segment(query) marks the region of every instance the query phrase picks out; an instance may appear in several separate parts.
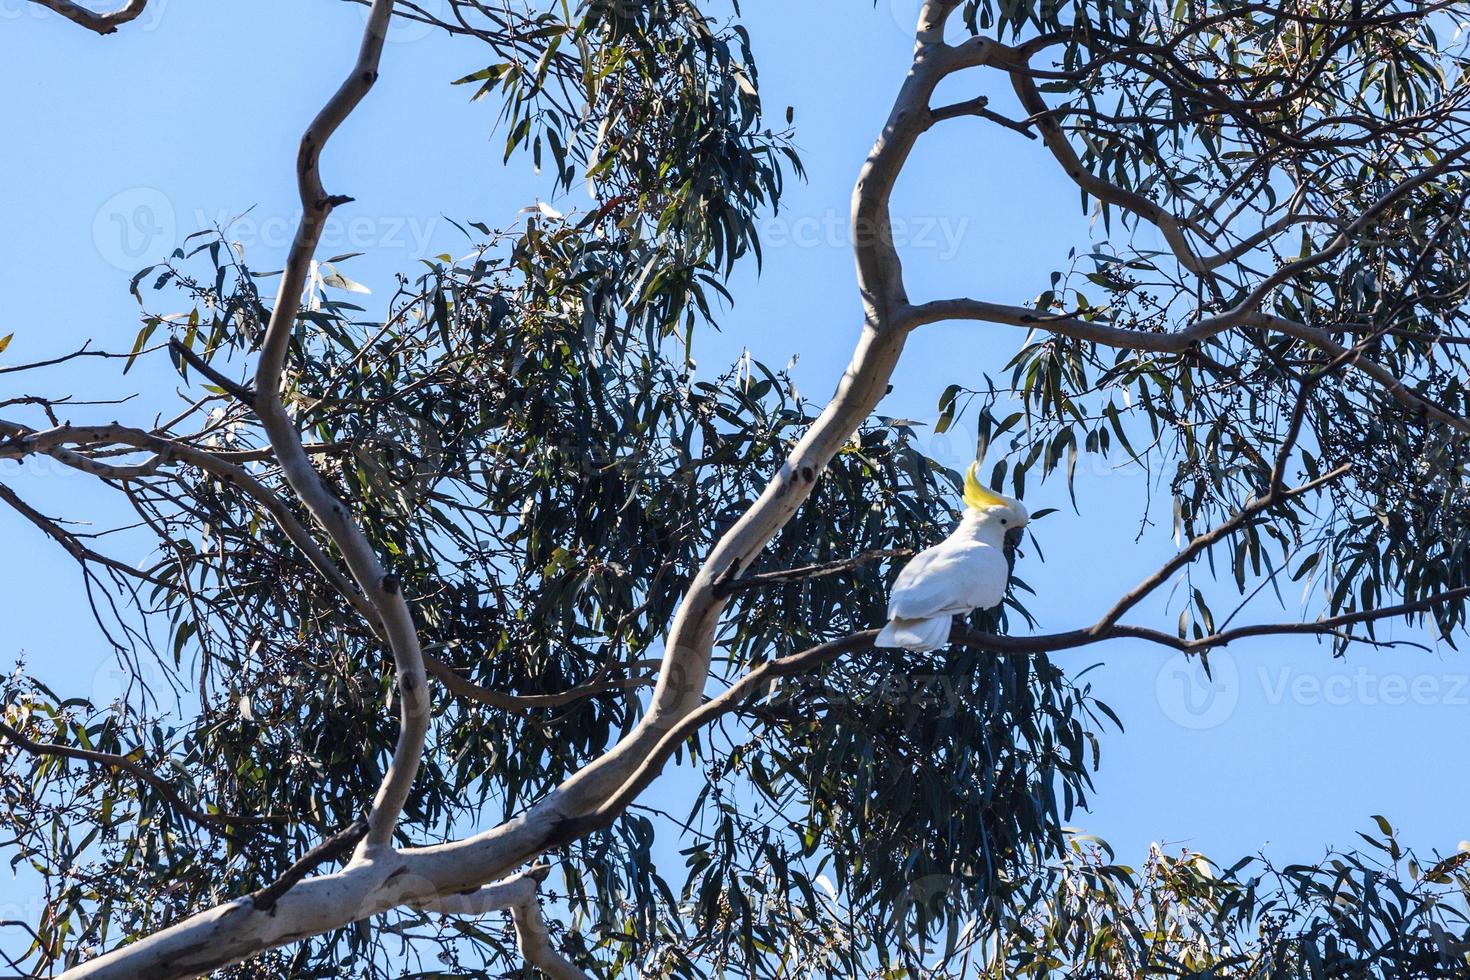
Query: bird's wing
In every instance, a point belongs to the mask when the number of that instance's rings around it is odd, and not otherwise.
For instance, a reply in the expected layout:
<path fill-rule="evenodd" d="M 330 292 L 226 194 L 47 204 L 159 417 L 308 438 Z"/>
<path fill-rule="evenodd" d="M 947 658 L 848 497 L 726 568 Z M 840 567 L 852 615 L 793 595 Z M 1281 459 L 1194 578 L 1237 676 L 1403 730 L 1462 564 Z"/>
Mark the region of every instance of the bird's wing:
<path fill-rule="evenodd" d="M 889 618 L 916 619 L 965 613 L 975 608 L 989 608 L 999 604 L 1004 596 L 1009 567 L 999 549 L 976 543 L 947 540 L 917 555 L 900 573 L 895 583 L 888 610 Z"/>
<path fill-rule="evenodd" d="M 989 545 L 980 544 L 970 548 L 965 557 L 966 578 L 969 588 L 967 598 L 968 608 L 986 610 L 999 606 L 1003 602 L 1010 575 L 1010 567 L 1002 550 Z"/>

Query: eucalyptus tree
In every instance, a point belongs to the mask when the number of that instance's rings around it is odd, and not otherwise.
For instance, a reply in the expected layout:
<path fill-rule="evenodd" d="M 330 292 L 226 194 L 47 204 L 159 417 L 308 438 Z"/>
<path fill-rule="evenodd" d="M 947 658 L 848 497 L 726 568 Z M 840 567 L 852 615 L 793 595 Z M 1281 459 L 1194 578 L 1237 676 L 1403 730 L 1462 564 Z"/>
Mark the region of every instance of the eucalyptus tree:
<path fill-rule="evenodd" d="M 830 400 L 813 403 L 757 361 L 705 378 L 687 360 L 692 336 L 718 317 L 736 263 L 760 261 L 757 221 L 801 172 L 789 124 L 764 115 L 752 39 L 734 10 L 674 0 L 491 4 L 372 1 L 355 65 L 303 135 L 297 166 L 303 215 L 283 271 L 263 274 L 222 234 L 202 231 L 132 282 L 144 318 L 132 350 L 86 349 L 0 370 L 26 387 L 0 400 L 0 459 L 77 469 L 132 510 L 125 529 L 98 536 L 0 482 L 0 500 L 78 562 L 103 642 L 125 660 L 155 662 L 186 712 L 139 687 L 104 705 L 15 672 L 5 688 L 5 848 L 44 878 L 46 903 L 13 967 L 62 977 L 498 976 L 521 959 L 553 976 L 913 973 L 1268 976 L 1449 975 L 1467 962 L 1463 858 L 1414 864 L 1384 823 L 1375 853 L 1286 868 L 1154 854 L 1136 872 L 1063 829 L 1088 796 L 1098 728 L 1111 714 L 1046 654 L 1129 637 L 1196 654 L 1268 634 L 1314 634 L 1343 649 L 1393 620 L 1457 638 L 1470 594 L 1465 558 L 1466 130 L 1462 2 L 925 0 L 890 114 L 861 169 L 851 212 L 859 298 L 853 358 Z M 1039 479 L 1078 480 L 1078 460 L 1137 461 L 1170 478 L 1178 553 L 1094 620 L 1057 634 L 1035 631 L 1018 577 L 1003 609 L 957 621 L 947 650 L 925 655 L 872 648 L 895 569 L 951 522 L 959 477 L 921 452 L 912 425 L 877 413 L 909 334 L 941 320 L 976 320 L 1011 357 L 1006 386 L 939 391 L 939 428 L 973 417 L 994 486 L 1020 496 Z M 318 244 L 329 216 L 352 201 L 330 189 L 330 139 L 377 82 L 392 16 L 428 23 L 486 51 L 487 68 L 461 81 L 498 110 L 508 158 L 531 154 L 553 188 L 588 187 L 595 203 L 570 215 L 543 206 L 508 228 L 468 225 L 472 255 L 434 261 L 374 317 Z M 933 129 L 967 120 L 1045 148 L 1097 221 L 1092 241 L 1058 244 L 1060 266 L 1028 296 L 910 297 L 893 237 L 888 203 L 912 150 Z M 172 361 L 184 402 L 129 403 L 124 422 L 72 401 L 64 366 L 86 357 Z M 1323 610 L 1232 626 L 1191 583 L 1212 572 L 1247 597 L 1284 577 L 1310 580 Z M 35 0 L 99 35 L 127 29 L 147 0 L 102 14 L 66 0 Z M 1136 620 L 1143 599 L 1180 579 L 1192 585 L 1179 627 Z M 675 760 L 693 797 L 670 813 L 644 791 Z M 987 76 L 1008 82 L 1014 104 L 936 98 Z"/>

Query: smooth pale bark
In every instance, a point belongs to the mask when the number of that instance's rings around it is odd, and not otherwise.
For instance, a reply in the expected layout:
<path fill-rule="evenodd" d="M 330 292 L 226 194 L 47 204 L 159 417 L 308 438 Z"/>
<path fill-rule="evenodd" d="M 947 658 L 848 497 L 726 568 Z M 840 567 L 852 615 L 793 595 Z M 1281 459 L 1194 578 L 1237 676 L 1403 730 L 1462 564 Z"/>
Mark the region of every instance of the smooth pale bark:
<path fill-rule="evenodd" d="M 255 407 L 287 482 L 337 548 L 359 590 L 374 609 L 394 658 L 400 714 L 400 734 L 394 753 L 368 814 L 369 831 L 361 846 L 362 853 L 390 846 L 396 821 L 411 790 L 426 741 L 430 707 L 424 659 L 412 614 L 397 579 L 387 571 L 347 506 L 332 491 L 313 464 L 285 404 L 285 363 L 317 245 L 332 209 L 350 199 L 331 196 L 325 191 L 320 174 L 321 153 L 335 131 L 359 104 L 377 80 L 380 61 L 393 8 L 393 0 L 374 0 L 354 68 L 302 135 L 297 158 L 298 191 L 304 213 L 288 255 L 275 306 L 267 326 L 256 373 Z"/>

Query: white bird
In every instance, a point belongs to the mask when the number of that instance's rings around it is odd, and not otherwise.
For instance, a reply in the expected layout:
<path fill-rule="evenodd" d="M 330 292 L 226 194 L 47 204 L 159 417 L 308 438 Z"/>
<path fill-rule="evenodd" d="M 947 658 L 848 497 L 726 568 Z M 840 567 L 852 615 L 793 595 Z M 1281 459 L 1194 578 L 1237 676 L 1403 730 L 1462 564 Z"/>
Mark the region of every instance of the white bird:
<path fill-rule="evenodd" d="M 1021 502 L 986 489 L 977 478 L 978 463 L 972 463 L 966 474 L 964 494 L 965 511 L 955 530 L 943 541 L 917 554 L 896 578 L 888 609 L 889 622 L 875 640 L 876 647 L 896 647 L 918 651 L 932 650 L 946 645 L 954 616 L 998 606 L 1004 599 L 1010 572 L 1005 550 L 1007 535 L 1018 534 L 1030 518 Z"/>

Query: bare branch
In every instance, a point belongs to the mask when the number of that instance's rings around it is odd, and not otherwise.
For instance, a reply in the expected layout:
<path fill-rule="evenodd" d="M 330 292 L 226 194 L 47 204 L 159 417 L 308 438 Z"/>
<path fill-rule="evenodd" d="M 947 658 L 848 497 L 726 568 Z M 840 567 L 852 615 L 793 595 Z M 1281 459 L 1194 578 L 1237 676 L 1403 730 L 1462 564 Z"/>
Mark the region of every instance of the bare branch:
<path fill-rule="evenodd" d="M 70 556 L 83 565 L 89 562 L 97 563 L 123 575 L 156 585 L 172 586 L 166 582 L 144 571 L 100 553 L 82 544 L 74 534 L 70 534 L 58 524 L 56 520 L 48 517 L 29 505 L 5 484 L 0 484 L 0 501 L 6 504 L 62 547 Z"/>
<path fill-rule="evenodd" d="M 418 909 L 450 915 L 481 916 L 497 910 L 509 910 L 516 933 L 518 947 L 528 964 L 538 968 L 554 980 L 588 980 L 587 974 L 560 954 L 551 943 L 538 898 L 539 885 L 544 881 L 550 870 L 549 866 L 541 865 L 513 878 L 487 885 L 471 891 L 440 896 L 415 904 Z"/>
<path fill-rule="evenodd" d="M 486 687 L 465 678 L 452 667 L 431 653 L 425 652 L 424 657 L 427 672 L 441 682 L 448 691 L 457 696 L 498 709 L 518 713 L 562 707 L 601 693 L 620 690 L 632 690 L 653 684 L 653 674 L 604 681 L 600 676 L 586 683 L 555 694 L 539 695 L 514 695 Z M 656 661 L 650 665 L 658 666 Z"/>
<path fill-rule="evenodd" d="M 123 6 L 112 12 L 102 13 L 91 10 L 72 0 L 31 0 L 86 28 L 104 36 L 116 32 L 118 27 L 137 18 L 145 11 L 148 0 L 126 0 Z"/>
<path fill-rule="evenodd" d="M 327 194 L 320 179 L 320 156 L 328 140 L 366 95 L 375 82 L 393 6 L 392 0 L 376 0 L 372 6 L 355 66 L 302 135 L 297 160 L 298 189 L 303 212 L 282 276 L 276 303 L 267 326 L 256 374 L 254 406 L 279 460 L 285 479 L 340 551 L 359 590 L 375 610 L 394 656 L 401 707 L 399 739 L 374 801 L 365 848 L 389 846 L 396 822 L 410 791 L 425 743 L 430 711 L 425 666 L 412 614 L 397 580 L 386 569 L 347 508 L 328 487 L 303 447 L 301 437 L 281 398 L 286 355 L 293 334 L 313 256 L 331 210 L 351 199 Z"/>
<path fill-rule="evenodd" d="M 5 366 L 0 366 L 0 374 L 16 373 L 34 370 L 66 363 L 79 358 L 85 358 L 124 359 L 133 355 L 90 349 L 91 340 L 87 340 L 80 349 L 67 354 L 31 363 Z"/>
<path fill-rule="evenodd" d="M 176 338 L 172 338 L 168 345 L 172 352 L 216 385 L 246 405 L 253 405 L 255 398 L 254 392 L 238 382 L 232 380 L 222 374 L 196 353 Z"/>
<path fill-rule="evenodd" d="M 989 99 L 983 95 L 970 100 L 930 109 L 927 126 L 931 126 L 945 120 L 970 116 L 986 119 L 1013 130 L 1030 139 L 1038 138 L 1027 121 L 1017 121 L 1004 116 L 988 108 Z"/>
<path fill-rule="evenodd" d="M 887 558 L 907 557 L 914 553 L 910 548 L 866 551 L 851 557 L 827 563 L 802 566 L 796 568 L 746 576 L 722 583 L 716 588 L 722 597 L 771 585 L 780 585 L 842 573 L 870 562 Z"/>
<path fill-rule="evenodd" d="M 1351 463 L 1345 463 L 1312 481 L 1291 489 L 1281 489 L 1278 474 L 1273 472 L 1271 488 L 1261 496 L 1250 502 L 1231 518 L 1191 540 L 1187 546 L 1137 586 L 1124 595 L 1091 630 L 1100 635 L 1119 621 L 1121 617 L 1161 585 L 1214 544 L 1239 530 L 1264 511 L 1277 504 L 1313 491 L 1350 473 L 1352 469 Z M 1290 444 L 1283 446 L 1283 455 L 1278 458 L 1277 468 L 1279 472 Z"/>
<path fill-rule="evenodd" d="M 121 771 L 146 784 L 163 797 L 171 807 L 193 822 L 207 828 L 228 830 L 233 827 L 250 826 L 282 825 L 287 822 L 285 818 L 273 816 L 235 816 L 227 814 L 206 812 L 185 801 L 169 780 L 162 777 L 128 757 L 53 743 L 33 741 L 17 729 L 0 720 L 0 734 L 21 749 L 31 754 L 72 759 L 94 766 Z"/>
<path fill-rule="evenodd" d="M 272 883 L 251 895 L 251 902 L 256 910 L 267 912 L 273 911 L 280 897 L 322 865 L 349 855 L 368 832 L 369 826 L 367 819 L 358 819 L 345 828 L 313 847 Z"/>

